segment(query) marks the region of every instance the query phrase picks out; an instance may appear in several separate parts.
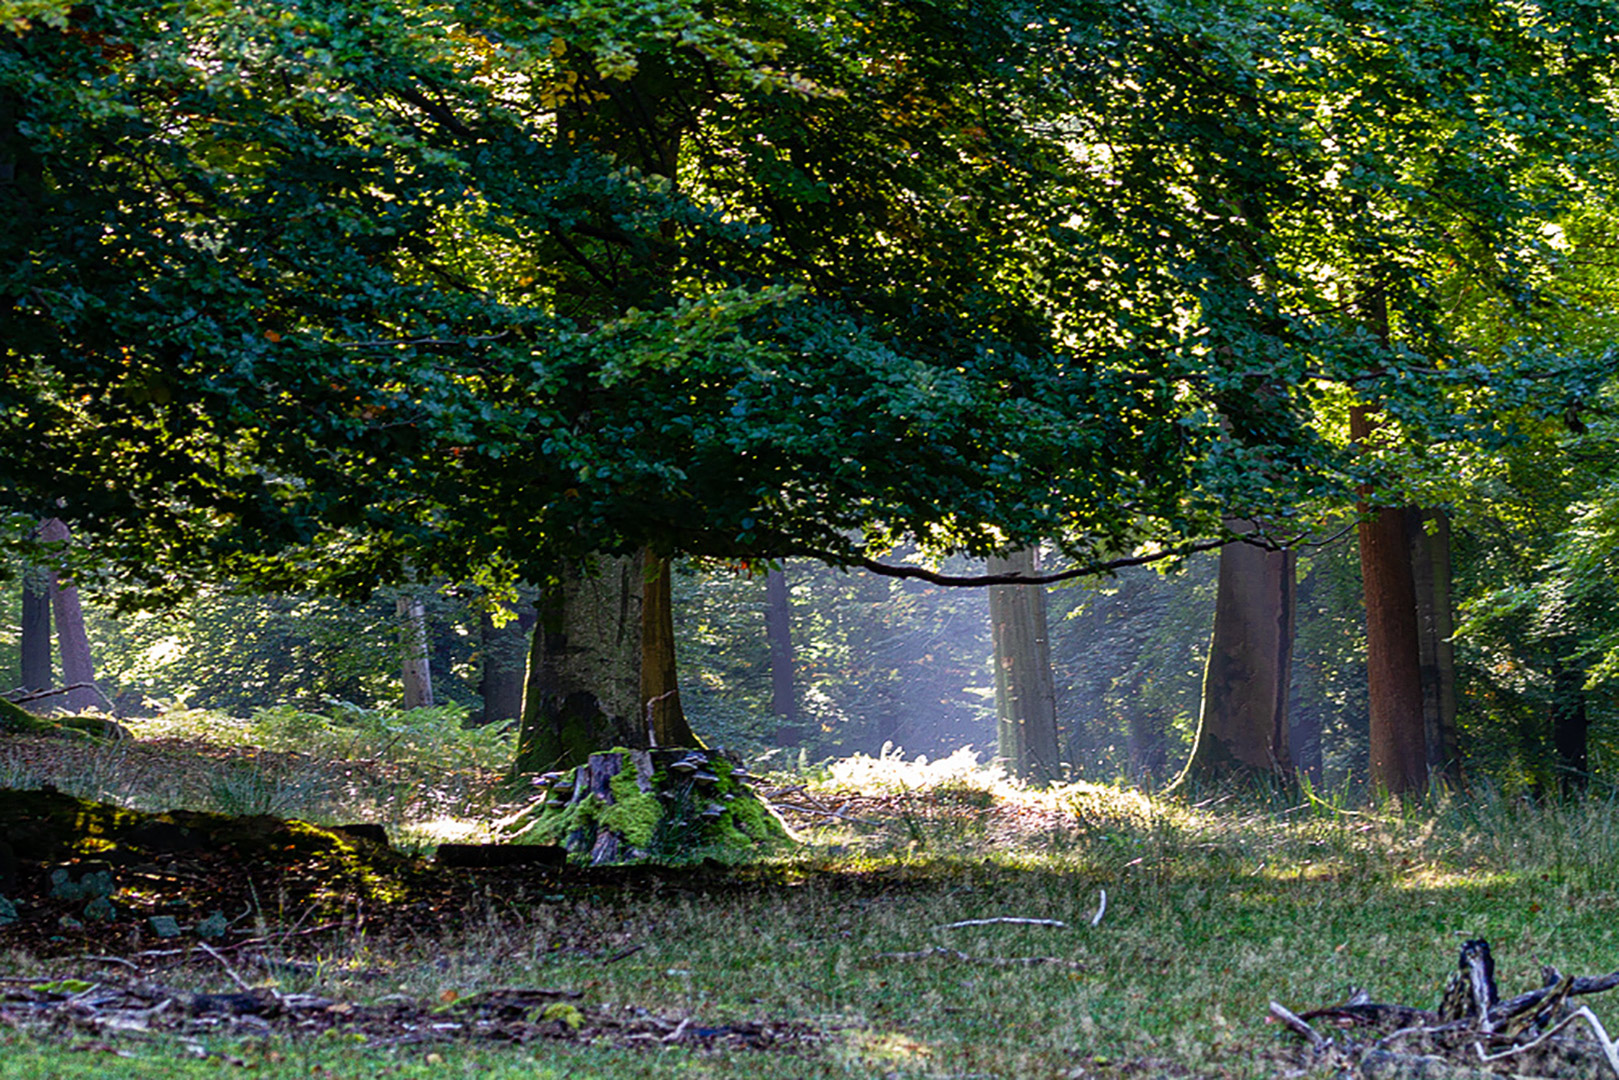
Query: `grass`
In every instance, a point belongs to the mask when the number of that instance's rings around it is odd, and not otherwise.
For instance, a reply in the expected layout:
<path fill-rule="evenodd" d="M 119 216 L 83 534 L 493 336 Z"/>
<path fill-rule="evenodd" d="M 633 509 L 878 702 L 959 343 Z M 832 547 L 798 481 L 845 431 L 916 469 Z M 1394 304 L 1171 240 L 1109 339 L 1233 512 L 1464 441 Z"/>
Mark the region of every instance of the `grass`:
<path fill-rule="evenodd" d="M 1357 986 L 1381 1000 L 1431 1007 L 1464 939 L 1489 938 L 1504 995 L 1538 985 L 1541 962 L 1586 975 L 1619 968 L 1619 806 L 1604 800 L 1541 806 L 1480 792 L 1404 810 L 1396 804 L 1352 811 L 1315 801 L 1217 799 L 1200 807 L 1087 784 L 1029 793 L 961 760 L 923 765 L 888 756 L 842 763 L 806 780 L 803 796 L 843 817 L 803 816 L 804 850 L 738 881 L 700 890 L 583 888 L 528 896 L 489 892 L 469 930 L 405 940 L 349 940 L 323 945 L 314 973 L 283 979 L 282 988 L 358 1002 L 393 994 L 427 1002 L 500 985 L 579 989 L 583 1002 L 707 1025 L 766 1019 L 795 1022 L 821 1036 L 794 1053 L 553 1043 L 501 1050 L 456 1044 L 379 1050 L 327 1040 L 215 1038 L 203 1049 L 251 1063 L 262 1076 L 348 1075 L 885 1077 L 1274 1076 L 1292 1059 L 1293 1041 L 1263 1020 L 1272 998 L 1298 1011 L 1343 1000 Z M 184 1065 L 186 1048 L 163 1039 L 136 1042 L 63 1032 L 23 1035 L 0 1024 L 0 1077 L 216 1074 L 219 1059 Z M 1068 929 L 999 925 L 947 931 L 946 923 L 1001 915 L 1064 920 Z M 0 974 L 73 973 L 72 962 L 0 958 Z M 186 975 L 219 990 L 220 971 L 206 963 Z M 1602 997 L 1588 1000 L 1606 1023 L 1616 1012 Z M 1090 925 L 1103 889 L 1109 900 L 1100 925 Z M 469 817 L 482 812 L 482 795 L 462 807 Z M 138 1055 L 115 1059 L 101 1044 Z"/>

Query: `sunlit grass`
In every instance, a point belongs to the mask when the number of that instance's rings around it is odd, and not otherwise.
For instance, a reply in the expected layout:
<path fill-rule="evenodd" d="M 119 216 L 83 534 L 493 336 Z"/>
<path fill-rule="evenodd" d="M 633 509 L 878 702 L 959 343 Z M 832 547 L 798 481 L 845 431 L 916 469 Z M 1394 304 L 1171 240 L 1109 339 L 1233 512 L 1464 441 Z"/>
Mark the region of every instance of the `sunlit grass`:
<path fill-rule="evenodd" d="M 1414 805 L 1213 793 L 1173 799 L 1088 783 L 1036 791 L 1007 780 L 975 754 L 919 762 L 891 751 L 769 781 L 832 812 L 795 818 L 803 847 L 710 887 L 626 890 L 552 884 L 488 894 L 462 927 L 407 939 L 360 938 L 323 943 L 313 974 L 279 976 L 281 988 L 364 1002 L 393 993 L 428 1002 L 497 985 L 578 988 L 587 1003 L 641 1008 L 676 1022 L 782 1018 L 825 1032 L 820 1050 L 800 1056 L 550 1046 L 543 1058 L 560 1075 L 747 1075 L 761 1079 L 830 1076 L 1276 1076 L 1294 1044 L 1264 1019 L 1271 998 L 1300 1010 L 1343 1000 L 1357 986 L 1381 1000 L 1431 1007 L 1464 939 L 1490 938 L 1504 994 L 1539 985 L 1542 961 L 1585 975 L 1619 968 L 1619 809 L 1608 799 L 1539 805 L 1482 790 Z M 450 784 L 445 799 L 410 802 L 394 837 L 406 847 L 478 839 L 496 816 L 476 794 L 458 803 Z M 536 1060 L 532 1051 L 456 1052 L 443 1065 L 453 1073 L 475 1058 L 494 1073 Z M 100 788 L 139 759 L 115 748 L 90 772 Z M 998 925 L 948 929 L 954 921 L 1011 917 L 1059 920 L 1065 927 Z M 364 1056 L 413 1072 L 426 1050 Z M 335 784 L 318 811 L 330 818 L 353 809 Z M 40 762 L 0 763 L 0 775 L 38 775 Z M 1614 1011 L 1600 996 L 1591 1003 L 1606 1022 Z M 190 977 L 217 980 L 220 972 L 205 967 Z"/>

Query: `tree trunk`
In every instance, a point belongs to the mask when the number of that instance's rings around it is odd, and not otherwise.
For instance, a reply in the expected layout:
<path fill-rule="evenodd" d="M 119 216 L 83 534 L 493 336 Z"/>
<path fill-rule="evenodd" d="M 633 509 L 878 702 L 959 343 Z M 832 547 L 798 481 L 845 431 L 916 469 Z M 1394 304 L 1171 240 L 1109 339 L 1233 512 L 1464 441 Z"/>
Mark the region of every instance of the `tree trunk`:
<path fill-rule="evenodd" d="M 1044 586 L 1003 585 L 989 587 L 989 604 L 994 645 L 995 693 L 998 722 L 998 752 L 1013 775 L 1035 784 L 1047 784 L 1060 779 L 1054 681 L 1051 665 Z M 1035 575 L 1038 571 L 1038 549 L 1029 547 L 989 560 L 989 573 Z"/>
<path fill-rule="evenodd" d="M 481 657 L 479 691 L 482 702 L 482 724 L 499 723 L 519 719 L 522 713 L 527 643 L 535 622 L 532 612 L 525 612 L 496 628 L 491 614 L 485 612 L 480 621 Z"/>
<path fill-rule="evenodd" d="M 650 744 L 641 702 L 643 557 L 637 556 L 596 556 L 587 567 L 567 566 L 542 588 L 536 604 L 536 623 L 529 657 L 516 767 L 519 771 L 542 772 L 582 765 L 592 752 L 618 746 L 645 748 Z"/>
<path fill-rule="evenodd" d="M 42 567 L 30 566 L 24 569 L 22 576 L 22 602 L 20 640 L 21 687 L 26 691 L 43 691 L 54 686 L 52 658 L 50 576 Z"/>
<path fill-rule="evenodd" d="M 76 587 L 70 582 L 64 582 L 54 570 L 51 575 L 51 606 L 56 626 L 64 686 L 73 688 L 66 693 L 64 700 L 67 709 L 75 713 L 100 706 L 103 698 L 94 686 L 94 669 L 81 606 Z M 57 518 L 45 521 L 40 531 L 41 540 L 66 544 L 70 535 L 67 526 Z"/>
<path fill-rule="evenodd" d="M 1429 771 L 1441 774 L 1455 788 L 1461 784 L 1455 687 L 1456 672 L 1454 646 L 1451 640 L 1454 630 L 1451 578 L 1449 519 L 1443 511 L 1407 508 L 1407 523 L 1410 533 L 1413 580 L 1418 625 L 1426 752 Z"/>
<path fill-rule="evenodd" d="M 692 747 L 702 745 L 685 720 L 679 694 L 672 610 L 671 562 L 648 551 L 643 553 L 642 659 L 640 700 L 652 745 L 659 747 Z"/>
<path fill-rule="evenodd" d="M 1580 665 L 1568 666 L 1560 660 L 1553 663 L 1552 728 L 1560 788 L 1565 796 L 1585 789 L 1589 781 L 1588 744 L 1588 717 L 1585 690 L 1586 673 Z"/>
<path fill-rule="evenodd" d="M 396 611 L 399 622 L 401 664 L 404 704 L 405 709 L 433 708 L 434 700 L 424 605 L 420 599 L 412 596 L 399 596 L 396 601 Z"/>
<path fill-rule="evenodd" d="M 1203 686 L 1199 728 L 1187 772 L 1203 779 L 1271 776 L 1288 780 L 1292 772 L 1288 708 L 1294 625 L 1294 553 L 1269 551 L 1249 543 L 1233 543 L 1221 548 L 1215 617 Z M 1236 532 L 1253 531 L 1251 522 L 1232 522 Z"/>
<path fill-rule="evenodd" d="M 771 687 L 771 712 L 777 719 L 775 741 L 778 746 L 796 746 L 801 739 L 794 681 L 794 658 L 792 641 L 790 596 L 784 569 L 769 569 L 766 576 L 766 602 L 765 623 L 770 655 Z"/>
<path fill-rule="evenodd" d="M 1361 503 L 1358 530 L 1367 630 L 1367 660 L 1370 774 L 1373 785 L 1393 794 L 1425 791 L 1427 783 L 1426 728 L 1421 670 L 1421 652 L 1408 530 L 1403 507 L 1371 508 Z M 1362 443 L 1374 429 L 1364 405 L 1351 409 L 1351 437 Z"/>

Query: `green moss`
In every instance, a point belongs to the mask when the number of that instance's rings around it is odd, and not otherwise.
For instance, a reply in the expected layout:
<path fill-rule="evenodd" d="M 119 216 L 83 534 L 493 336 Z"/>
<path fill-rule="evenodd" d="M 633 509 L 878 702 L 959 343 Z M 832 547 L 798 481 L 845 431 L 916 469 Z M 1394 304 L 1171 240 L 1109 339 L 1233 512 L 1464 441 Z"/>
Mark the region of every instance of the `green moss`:
<path fill-rule="evenodd" d="M 589 794 L 563 802 L 549 793 L 534 807 L 513 819 L 507 828 L 514 839 L 524 843 L 565 845 L 579 857 L 591 850 L 603 829 L 619 836 L 625 855 L 677 863 L 712 858 L 741 862 L 795 841 L 783 823 L 744 783 L 732 777 L 732 764 L 719 757 L 710 759 L 708 767 L 715 780 L 706 783 L 661 768 L 651 776 L 651 791 L 642 791 L 635 762 L 646 753 L 616 747 L 621 769 L 609 781 L 611 801 Z M 570 782 L 580 783 L 576 772 Z"/>
<path fill-rule="evenodd" d="M 131 738 L 129 731 L 117 722 L 105 718 L 92 716 L 69 716 L 48 718 L 37 716 L 8 700 L 0 697 L 0 733 L 55 736 L 95 740 Z"/>
<path fill-rule="evenodd" d="M 624 756 L 625 767 L 609 781 L 615 802 L 611 805 L 601 805 L 597 818 L 599 825 L 617 832 L 632 848 L 646 849 L 650 843 L 658 822 L 663 815 L 659 801 L 653 793 L 641 791 L 633 760 L 627 752 Z"/>

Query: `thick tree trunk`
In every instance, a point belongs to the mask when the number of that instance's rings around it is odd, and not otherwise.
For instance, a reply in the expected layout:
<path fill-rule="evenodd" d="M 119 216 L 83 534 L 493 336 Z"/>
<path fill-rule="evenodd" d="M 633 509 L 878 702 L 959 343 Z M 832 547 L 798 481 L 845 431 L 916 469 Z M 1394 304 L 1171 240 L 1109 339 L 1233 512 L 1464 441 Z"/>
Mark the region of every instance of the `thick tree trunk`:
<path fill-rule="evenodd" d="M 784 569 L 769 569 L 766 576 L 766 630 L 770 656 L 771 686 L 771 712 L 777 719 L 775 742 L 780 746 L 796 746 L 801 738 L 795 688 L 790 598 Z"/>
<path fill-rule="evenodd" d="M 404 708 L 433 708 L 434 700 L 424 604 L 414 596 L 399 596 L 396 601 L 400 647 Z"/>
<path fill-rule="evenodd" d="M 56 626 L 64 687 L 70 687 L 63 700 L 68 710 L 75 713 L 100 706 L 103 699 L 94 686 L 94 669 L 81 606 L 76 587 L 53 572 L 51 576 L 51 606 Z M 66 543 L 69 539 L 69 529 L 61 520 L 53 518 L 43 524 L 39 535 L 45 541 Z"/>
<path fill-rule="evenodd" d="M 1395 794 L 1425 791 L 1427 784 L 1426 726 L 1421 671 L 1421 651 L 1406 513 L 1403 507 L 1371 508 L 1361 503 L 1358 531 L 1367 629 L 1370 777 L 1374 786 Z M 1374 430 L 1365 406 L 1351 409 L 1351 436 L 1363 443 Z"/>
<path fill-rule="evenodd" d="M 679 693 L 672 608 L 671 567 L 670 561 L 647 552 L 643 554 L 642 658 L 640 699 L 653 746 L 662 747 L 691 747 L 701 745 L 685 719 Z"/>
<path fill-rule="evenodd" d="M 650 744 L 641 699 L 643 576 L 643 557 L 639 556 L 597 556 L 589 567 L 568 566 L 542 588 L 536 604 L 536 622 L 529 658 L 516 766 L 519 771 L 542 772 L 582 765 L 592 752 L 618 746 L 645 748 Z"/>
<path fill-rule="evenodd" d="M 1232 544 L 1221 550 L 1215 617 L 1203 686 L 1199 729 L 1190 765 L 1191 772 L 1206 778 L 1267 775 L 1285 777 L 1291 774 L 1288 702 L 1294 619 L 1294 555 L 1290 552 L 1269 552 L 1254 545 Z"/>
<path fill-rule="evenodd" d="M 1583 790 L 1589 783 L 1588 739 L 1588 717 L 1585 690 L 1586 673 L 1579 665 L 1567 666 L 1561 660 L 1553 663 L 1552 728 L 1560 788 L 1565 796 Z"/>
<path fill-rule="evenodd" d="M 531 612 L 515 617 L 497 628 L 488 612 L 483 615 L 480 626 L 481 648 L 481 668 L 479 690 L 482 701 L 482 723 L 500 723 L 518 719 L 522 713 L 527 645 L 535 620 Z"/>
<path fill-rule="evenodd" d="M 1054 682 L 1051 666 L 1045 588 L 1031 585 L 990 586 L 988 596 L 994 645 L 995 691 L 998 725 L 998 752 L 1014 775 L 1035 784 L 1047 784 L 1061 778 Z M 1036 548 L 1024 548 L 1003 557 L 989 559 L 989 573 L 1035 575 L 1038 571 L 1038 553 Z"/>
<path fill-rule="evenodd" d="M 1455 788 L 1461 781 L 1457 718 L 1455 653 L 1451 638 L 1454 632 L 1449 521 L 1444 511 L 1407 508 L 1407 524 L 1410 532 L 1413 579 L 1418 625 L 1426 752 L 1429 772 L 1441 774 Z"/>
<path fill-rule="evenodd" d="M 20 636 L 20 686 L 27 691 L 42 691 L 54 686 L 52 655 L 50 579 L 49 573 L 41 567 L 29 566 L 22 574 L 22 602 Z"/>
<path fill-rule="evenodd" d="M 1260 777 L 1290 778 L 1292 773 L 1288 707 L 1294 628 L 1294 555 L 1291 551 L 1273 552 L 1248 543 L 1233 543 L 1221 548 L 1215 618 L 1204 680 L 1198 732 L 1188 772 L 1201 778 Z M 1253 531 L 1250 522 L 1231 523 L 1237 531 Z"/>

